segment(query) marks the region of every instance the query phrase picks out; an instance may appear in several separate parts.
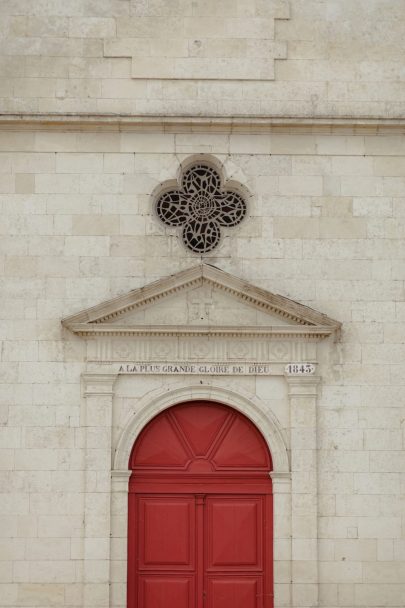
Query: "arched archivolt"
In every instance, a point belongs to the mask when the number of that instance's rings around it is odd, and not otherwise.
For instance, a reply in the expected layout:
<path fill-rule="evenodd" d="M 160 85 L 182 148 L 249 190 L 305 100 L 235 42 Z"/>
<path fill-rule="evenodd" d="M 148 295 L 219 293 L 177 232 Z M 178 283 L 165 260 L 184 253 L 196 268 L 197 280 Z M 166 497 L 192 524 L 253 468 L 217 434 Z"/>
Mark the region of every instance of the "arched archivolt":
<path fill-rule="evenodd" d="M 170 391 L 159 389 L 143 397 L 138 411 L 129 418 L 118 442 L 113 463 L 113 470 L 128 470 L 128 464 L 132 448 L 141 431 L 157 414 L 170 407 L 187 401 L 210 400 L 230 406 L 239 411 L 252 421 L 262 434 L 268 446 L 272 459 L 274 473 L 289 473 L 288 453 L 279 422 L 272 412 L 256 397 L 248 394 L 240 389 L 237 391 L 222 387 L 198 385 L 194 386 L 182 386 L 173 387 Z"/>

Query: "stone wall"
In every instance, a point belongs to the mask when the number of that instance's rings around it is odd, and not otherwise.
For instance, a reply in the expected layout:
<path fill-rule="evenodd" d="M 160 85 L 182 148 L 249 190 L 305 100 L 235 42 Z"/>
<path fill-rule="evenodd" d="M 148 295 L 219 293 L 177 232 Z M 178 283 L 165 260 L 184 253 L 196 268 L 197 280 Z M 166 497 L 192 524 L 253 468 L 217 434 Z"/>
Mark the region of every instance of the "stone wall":
<path fill-rule="evenodd" d="M 211 154 L 223 162 L 225 174 L 245 184 L 251 192 L 249 219 L 227 235 L 219 249 L 203 257 L 205 261 L 272 291 L 309 305 L 343 322 L 342 338 L 324 357 L 320 371 L 322 381 L 318 412 L 319 438 L 319 551 L 320 607 L 403 606 L 405 550 L 403 508 L 404 456 L 404 387 L 403 372 L 405 324 L 404 288 L 405 162 L 403 136 L 387 133 L 322 132 L 322 128 L 244 134 L 180 132 L 180 125 L 174 132 L 114 130 L 3 129 L 0 140 L 2 211 L 1 253 L 3 306 L 1 364 L 1 530 L 1 606 L 100 606 L 95 584 L 93 598 L 83 601 L 83 497 L 85 460 L 80 376 L 84 368 L 84 342 L 61 328 L 60 318 L 199 262 L 199 258 L 182 248 L 175 231 L 160 226 L 152 212 L 150 194 L 161 181 L 176 177 L 180 162 L 191 153 Z M 94 537 L 106 518 L 106 478 L 86 479 L 100 497 L 91 510 Z M 299 501 L 293 505 L 304 526 L 312 506 Z M 86 546 L 87 559 L 103 550 L 96 539 Z M 307 541 L 297 550 L 303 562 L 312 556 Z M 247 379 L 251 391 L 261 395 L 260 379 Z M 131 401 L 119 399 L 124 411 Z"/>
<path fill-rule="evenodd" d="M 0 262 L 1 276 L 0 425 L 0 608 L 121 608 L 125 603 L 125 532 L 119 527 L 119 547 L 111 552 L 104 536 L 119 505 L 110 503 L 109 434 L 87 432 L 81 375 L 86 365 L 85 341 L 61 327 L 61 318 L 202 261 L 183 247 L 175 230 L 164 228 L 153 215 L 151 194 L 163 181 L 177 177 L 181 162 L 192 155 L 213 155 L 223 166 L 224 174 L 249 189 L 249 219 L 226 233 L 221 246 L 202 260 L 266 289 L 306 304 L 342 322 L 342 334 L 337 343 L 320 346 L 317 463 L 301 445 L 302 460 L 295 460 L 293 475 L 318 470 L 318 539 L 308 543 L 307 527 L 313 525 L 314 506 L 306 494 L 294 499 L 294 606 L 315 606 L 317 590 L 322 608 L 399 608 L 405 605 L 404 423 L 405 297 L 405 167 L 403 58 L 405 13 L 403 0 L 1 0 L 0 5 Z M 155 388 L 166 386 L 162 378 L 147 377 L 137 382 L 122 381 L 112 407 L 118 421 L 113 430 L 113 450 L 126 416 Z M 261 378 L 247 377 L 242 387 L 267 403 L 276 417 L 286 403 L 286 387 L 279 382 L 270 398 Z M 320 587 L 307 595 L 311 567 Z M 281 566 L 277 576 L 289 584 L 291 574 Z M 106 603 L 109 577 L 118 582 Z M 92 415 L 103 416 L 96 394 Z M 292 608 L 287 599 L 276 608 Z"/>
<path fill-rule="evenodd" d="M 404 29 L 405 13 L 402 0 L 226 0 L 216 1 L 188 0 L 40 0 L 2 0 L 0 8 L 2 37 L 0 41 L 0 107 L 4 112 L 61 113 L 95 113 L 232 115 L 402 117 L 404 98 L 403 75 Z"/>

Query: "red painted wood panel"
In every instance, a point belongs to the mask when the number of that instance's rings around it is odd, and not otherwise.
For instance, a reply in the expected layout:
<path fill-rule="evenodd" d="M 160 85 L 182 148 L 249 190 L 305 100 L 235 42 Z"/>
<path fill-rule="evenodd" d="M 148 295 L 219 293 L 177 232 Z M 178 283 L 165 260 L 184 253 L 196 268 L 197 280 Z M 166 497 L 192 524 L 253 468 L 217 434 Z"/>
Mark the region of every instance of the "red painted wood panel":
<path fill-rule="evenodd" d="M 263 529 L 262 502 L 264 497 L 252 497 L 219 495 L 206 498 L 206 524 L 207 552 L 207 570 L 227 571 L 232 570 L 245 571 L 249 569 L 260 570 L 263 562 L 262 553 Z"/>
<path fill-rule="evenodd" d="M 146 608 L 167 608 L 172 606 L 178 608 L 189 608 L 194 605 L 194 598 L 195 594 L 194 587 L 194 578 L 191 577 L 171 575 L 145 576 L 139 575 L 139 606 Z"/>
<path fill-rule="evenodd" d="M 151 496 L 139 498 L 138 519 L 138 566 L 139 570 L 151 569 L 158 570 L 170 568 L 181 569 L 194 569 L 195 523 L 195 501 L 193 496 Z"/>
<path fill-rule="evenodd" d="M 268 474 L 271 469 L 271 458 L 262 436 L 246 417 L 223 405 L 209 402 L 194 402 L 173 407 L 156 417 L 142 432 L 132 451 L 130 465 L 133 471 L 130 483 L 128 543 L 128 608 L 272 608 L 272 520 L 271 481 Z"/>
<path fill-rule="evenodd" d="M 243 496 L 220 495 L 206 497 L 206 524 L 205 528 L 206 550 L 205 568 L 207 595 L 207 608 L 261 608 L 265 607 L 263 589 L 265 573 L 265 558 L 263 550 L 265 544 L 264 533 L 265 520 L 264 515 L 265 496 Z"/>
<path fill-rule="evenodd" d="M 263 606 L 262 581 L 261 577 L 253 577 L 255 576 L 245 577 L 239 574 L 238 576 L 218 577 L 210 577 L 208 580 L 207 608 L 255 608 Z"/>
<path fill-rule="evenodd" d="M 162 472 L 187 471 L 191 468 L 196 468 L 196 463 L 206 463 L 205 470 L 210 471 L 224 472 L 248 470 L 252 472 L 267 472 L 271 470 L 271 458 L 266 444 L 261 434 L 251 421 L 236 411 L 224 405 L 201 401 L 174 406 L 160 414 L 145 427 L 135 444 L 130 459 L 130 468 L 135 471 L 143 471 L 158 470 Z"/>

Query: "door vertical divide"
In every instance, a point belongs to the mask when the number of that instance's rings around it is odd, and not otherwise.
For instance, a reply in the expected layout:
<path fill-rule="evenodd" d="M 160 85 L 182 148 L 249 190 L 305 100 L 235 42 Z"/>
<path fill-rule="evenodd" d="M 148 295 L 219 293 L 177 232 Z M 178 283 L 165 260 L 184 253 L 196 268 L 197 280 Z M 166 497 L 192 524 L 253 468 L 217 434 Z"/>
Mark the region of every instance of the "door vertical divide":
<path fill-rule="evenodd" d="M 197 534 L 196 543 L 196 585 L 197 595 L 196 608 L 204 608 L 206 591 L 205 586 L 206 582 L 205 577 L 205 570 L 204 539 L 204 520 L 205 494 L 197 494 L 195 498 L 196 502 L 196 530 Z"/>

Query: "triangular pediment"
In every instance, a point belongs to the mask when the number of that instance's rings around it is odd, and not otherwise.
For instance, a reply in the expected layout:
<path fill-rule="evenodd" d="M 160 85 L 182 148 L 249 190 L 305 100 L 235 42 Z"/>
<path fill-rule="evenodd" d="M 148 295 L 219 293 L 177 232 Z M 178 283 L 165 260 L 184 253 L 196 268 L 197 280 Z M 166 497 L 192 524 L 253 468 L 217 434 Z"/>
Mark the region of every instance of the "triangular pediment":
<path fill-rule="evenodd" d="M 275 334 L 286 336 L 321 338 L 334 333 L 340 329 L 340 323 L 315 310 L 284 297 L 259 288 L 245 281 L 207 264 L 203 264 L 162 279 L 64 319 L 61 323 L 76 334 L 88 336 L 96 334 L 103 335 L 257 335 Z"/>
<path fill-rule="evenodd" d="M 166 325 L 209 326 L 223 326 L 245 325 L 249 326 L 274 325 L 288 325 L 288 320 L 275 313 L 266 312 L 249 303 L 238 298 L 209 281 L 204 282 L 175 293 L 147 306 L 138 308 L 119 315 L 112 323 L 128 326 L 137 325 Z"/>

